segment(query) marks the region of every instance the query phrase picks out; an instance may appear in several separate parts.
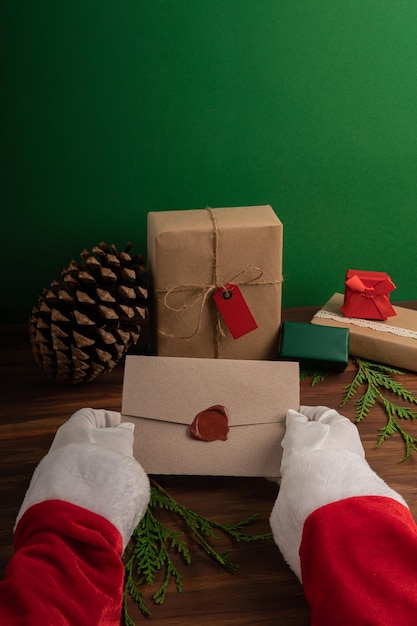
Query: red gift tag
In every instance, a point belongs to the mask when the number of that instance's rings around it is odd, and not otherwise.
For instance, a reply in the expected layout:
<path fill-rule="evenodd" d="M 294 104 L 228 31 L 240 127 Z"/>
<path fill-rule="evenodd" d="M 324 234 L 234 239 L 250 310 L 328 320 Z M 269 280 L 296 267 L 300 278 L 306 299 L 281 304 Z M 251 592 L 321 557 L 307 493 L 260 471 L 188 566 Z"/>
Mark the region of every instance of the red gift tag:
<path fill-rule="evenodd" d="M 246 334 L 258 328 L 258 326 L 248 306 L 238 285 L 230 284 L 216 289 L 213 298 L 220 312 L 234 339 L 237 339 Z"/>

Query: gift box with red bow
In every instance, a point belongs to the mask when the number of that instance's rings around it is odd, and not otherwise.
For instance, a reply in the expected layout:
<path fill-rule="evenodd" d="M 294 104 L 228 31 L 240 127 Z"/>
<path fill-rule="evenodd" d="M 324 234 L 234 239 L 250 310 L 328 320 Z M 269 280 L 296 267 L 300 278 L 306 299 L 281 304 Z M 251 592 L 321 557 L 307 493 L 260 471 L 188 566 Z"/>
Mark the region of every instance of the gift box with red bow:
<path fill-rule="evenodd" d="M 346 275 L 344 301 L 341 311 L 346 317 L 380 320 L 385 320 L 389 317 L 397 315 L 389 300 L 390 294 L 396 287 L 386 272 L 376 272 L 357 270 L 349 270 Z"/>
<path fill-rule="evenodd" d="M 349 354 L 354 356 L 406 370 L 417 371 L 417 310 L 394 306 L 395 317 L 385 320 L 373 320 L 361 318 L 345 317 L 341 312 L 343 293 L 335 293 L 322 308 L 314 316 L 311 322 L 318 325 L 349 329 L 350 343 Z"/>

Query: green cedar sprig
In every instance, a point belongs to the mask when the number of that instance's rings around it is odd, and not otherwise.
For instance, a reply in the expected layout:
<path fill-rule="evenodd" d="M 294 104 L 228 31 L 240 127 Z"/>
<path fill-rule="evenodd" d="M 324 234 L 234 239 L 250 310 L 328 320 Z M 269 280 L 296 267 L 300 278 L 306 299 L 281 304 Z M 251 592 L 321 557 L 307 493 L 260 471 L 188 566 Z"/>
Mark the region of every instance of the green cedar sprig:
<path fill-rule="evenodd" d="M 376 445 L 379 446 L 392 435 L 398 433 L 403 440 L 405 447 L 405 454 L 401 460 L 403 461 L 410 457 L 413 450 L 417 452 L 417 439 L 408 434 L 399 423 L 398 418 L 409 420 L 417 418 L 417 411 L 409 407 L 399 405 L 392 401 L 382 390 L 387 390 L 399 398 L 415 405 L 417 404 L 417 398 L 393 377 L 404 374 L 401 370 L 385 365 L 371 362 L 355 356 L 354 361 L 358 368 L 357 372 L 353 380 L 345 388 L 341 408 L 359 392 L 361 386 L 366 385 L 365 391 L 356 401 L 356 422 L 361 422 L 376 403 L 382 404 L 387 416 L 387 421 L 385 426 L 379 429 L 380 435 Z"/>
<path fill-rule="evenodd" d="M 157 576 L 161 571 L 163 580 L 151 598 L 156 605 L 164 602 L 170 581 L 174 581 L 177 591 L 181 592 L 183 588 L 182 575 L 171 557 L 173 553 L 179 555 L 187 566 L 191 563 L 191 556 L 186 541 L 184 533 L 174 531 L 159 521 L 153 511 L 159 508 L 177 515 L 183 520 L 207 555 L 214 559 L 219 565 L 228 571 L 233 572 L 239 567 L 228 559 L 229 552 L 218 553 L 209 542 L 219 537 L 214 530 L 221 531 L 236 541 L 271 540 L 272 533 L 253 535 L 242 530 L 255 519 L 256 514 L 233 525 L 225 525 L 209 520 L 185 507 L 172 497 L 155 481 L 151 479 L 151 495 L 150 502 L 144 517 L 134 531 L 131 542 L 124 554 L 125 578 L 123 601 L 123 618 L 126 626 L 135 626 L 128 613 L 127 600 L 129 595 L 137 604 L 145 618 L 151 615 L 145 601 L 142 589 L 143 585 L 153 585 Z"/>
<path fill-rule="evenodd" d="M 328 376 L 328 372 L 324 371 L 308 370 L 301 369 L 300 372 L 300 380 L 305 380 L 311 377 L 310 386 L 313 387 L 320 382 L 321 382 Z"/>
<path fill-rule="evenodd" d="M 417 398 L 395 379 L 394 376 L 403 375 L 403 371 L 389 366 L 368 361 L 358 357 L 352 357 L 358 369 L 353 381 L 345 387 L 341 408 L 359 392 L 361 386 L 366 385 L 365 391 L 356 401 L 356 420 L 357 424 L 364 419 L 374 405 L 379 402 L 383 407 L 387 416 L 387 421 L 385 426 L 379 429 L 380 435 L 376 445 L 379 446 L 392 435 L 399 434 L 403 440 L 405 447 L 405 452 L 402 461 L 410 457 L 412 451 L 417 451 L 417 439 L 408 434 L 400 424 L 397 418 L 408 419 L 417 419 L 417 411 L 405 406 L 400 406 L 391 400 L 382 392 L 381 388 L 393 393 L 411 404 L 417 404 Z M 328 373 L 316 371 L 302 370 L 300 374 L 301 381 L 311 377 L 310 387 L 314 386 L 325 379 Z"/>

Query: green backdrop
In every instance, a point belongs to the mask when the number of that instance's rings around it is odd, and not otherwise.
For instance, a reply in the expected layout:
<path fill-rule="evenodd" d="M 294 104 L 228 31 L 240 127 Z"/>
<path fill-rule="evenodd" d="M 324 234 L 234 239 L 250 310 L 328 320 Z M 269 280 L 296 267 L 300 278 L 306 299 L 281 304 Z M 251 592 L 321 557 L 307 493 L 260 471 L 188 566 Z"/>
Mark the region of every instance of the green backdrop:
<path fill-rule="evenodd" d="M 416 299 L 417 235 L 417 3 L 413 0 L 44 0 L 4 0 L 0 9 L 2 84 L 2 293 L 1 322 L 25 321 L 38 295 L 84 247 L 90 248 L 102 240 L 121 246 L 130 239 L 136 251 L 146 253 L 146 213 L 150 211 L 271 203 L 284 225 L 284 306 L 323 304 L 335 291 L 342 291 L 347 268 L 387 271 L 398 286 L 391 299 Z"/>

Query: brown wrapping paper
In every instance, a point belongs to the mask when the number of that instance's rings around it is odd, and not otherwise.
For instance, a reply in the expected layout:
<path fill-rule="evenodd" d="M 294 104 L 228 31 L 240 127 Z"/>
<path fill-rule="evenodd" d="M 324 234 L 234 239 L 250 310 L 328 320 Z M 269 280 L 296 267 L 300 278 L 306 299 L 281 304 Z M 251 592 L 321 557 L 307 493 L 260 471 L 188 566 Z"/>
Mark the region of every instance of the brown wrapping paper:
<path fill-rule="evenodd" d="M 383 321 L 357 319 L 344 317 L 340 310 L 344 299 L 342 294 L 336 293 L 314 317 L 311 321 L 315 324 L 348 328 L 350 332 L 350 354 L 384 364 L 417 372 L 417 311 L 394 306 L 396 316 Z"/>
<path fill-rule="evenodd" d="M 122 420 L 133 422 L 135 426 L 134 454 L 147 472 L 153 474 L 213 475 L 278 477 L 282 452 L 281 441 L 285 432 L 285 420 L 288 409 L 299 409 L 299 363 L 265 361 L 144 356 L 128 355 L 126 359 L 123 385 Z M 197 414 L 217 404 L 225 407 L 228 416 L 229 432 L 226 441 L 198 441 L 189 436 L 189 428 Z"/>
<path fill-rule="evenodd" d="M 270 359 L 275 357 L 281 318 L 282 224 L 269 205 L 261 206 L 155 212 L 148 213 L 148 261 L 153 280 L 155 298 L 156 354 L 163 356 L 172 356 L 245 359 Z M 238 285 L 258 325 L 257 329 L 237 339 L 233 339 L 212 300 L 215 288 L 232 282 Z"/>

